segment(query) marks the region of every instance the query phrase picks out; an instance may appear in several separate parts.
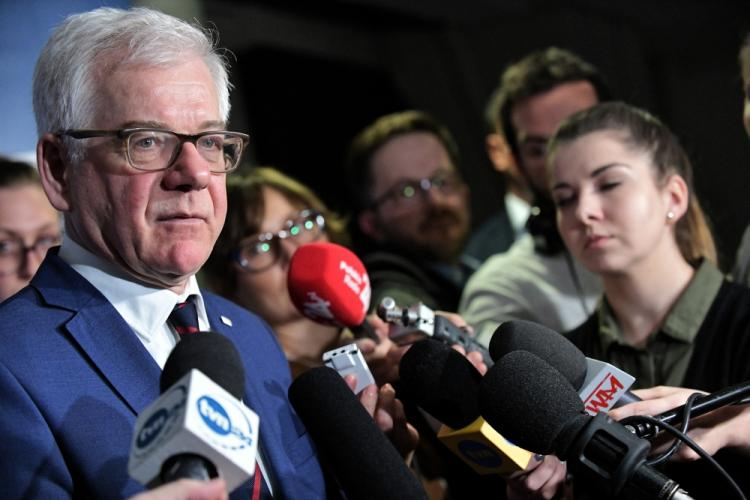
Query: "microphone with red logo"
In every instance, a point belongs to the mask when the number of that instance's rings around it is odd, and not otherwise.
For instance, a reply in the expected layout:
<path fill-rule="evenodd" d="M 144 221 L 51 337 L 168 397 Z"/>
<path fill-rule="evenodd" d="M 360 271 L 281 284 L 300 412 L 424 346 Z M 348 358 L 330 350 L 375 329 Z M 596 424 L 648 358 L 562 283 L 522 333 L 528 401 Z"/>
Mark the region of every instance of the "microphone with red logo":
<path fill-rule="evenodd" d="M 575 390 L 556 369 L 532 353 L 517 349 L 501 357 L 480 381 L 478 402 L 481 414 L 494 427 L 521 446 L 538 453 L 547 455 L 553 453 L 566 462 L 568 469 L 573 475 L 576 487 L 602 498 L 684 500 L 692 498 L 676 483 L 646 463 L 647 456 L 651 447 L 649 442 L 639 438 L 603 413 L 592 416 L 585 413 L 583 405 Z"/>
<path fill-rule="evenodd" d="M 559 371 L 570 383 L 577 390 L 587 412 L 592 415 L 641 400 L 628 390 L 636 380 L 633 376 L 608 363 L 586 357 L 575 345 L 562 335 L 538 323 L 520 320 L 503 322 L 495 331 L 489 345 L 490 356 L 496 361 L 508 353 L 519 350 L 531 352 Z"/>
<path fill-rule="evenodd" d="M 379 338 L 365 318 L 370 304 L 371 291 L 369 277 L 361 260 L 351 251 L 343 246 L 328 242 L 316 242 L 301 246 L 294 253 L 290 261 L 287 281 L 290 297 L 296 308 L 306 317 L 318 323 L 348 328 L 358 337 L 367 337 L 379 343 Z"/>

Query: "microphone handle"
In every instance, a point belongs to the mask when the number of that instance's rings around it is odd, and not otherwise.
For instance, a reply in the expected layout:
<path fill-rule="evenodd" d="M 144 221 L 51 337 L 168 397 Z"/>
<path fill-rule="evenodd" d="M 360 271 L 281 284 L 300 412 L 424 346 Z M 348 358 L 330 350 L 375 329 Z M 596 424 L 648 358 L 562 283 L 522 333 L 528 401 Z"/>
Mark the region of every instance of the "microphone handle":
<path fill-rule="evenodd" d="M 625 427 L 612 421 L 605 413 L 601 412 L 593 417 L 586 415 L 583 428 L 576 433 L 572 443 L 565 448 L 564 443 L 557 442 L 556 446 L 563 446 L 563 450 L 558 450 L 558 456 L 567 460 L 569 470 L 577 479 L 580 486 L 599 493 L 604 497 L 620 498 L 636 500 L 671 500 L 691 498 L 677 483 L 646 463 L 645 459 L 651 447 L 648 442 L 634 435 Z"/>
<path fill-rule="evenodd" d="M 721 407 L 733 404 L 746 404 L 745 398 L 750 394 L 750 381 L 746 381 L 726 388 L 707 395 L 702 396 L 696 399 L 691 408 L 691 418 L 699 416 Z M 636 424 L 629 424 L 626 426 L 639 437 L 649 439 L 655 437 L 657 433 L 657 427 L 648 422 L 640 422 Z M 664 423 L 675 425 L 681 423 L 685 407 L 684 404 L 666 412 L 656 415 L 655 418 Z"/>
<path fill-rule="evenodd" d="M 160 480 L 162 485 L 179 479 L 186 478 L 206 481 L 218 477 L 218 472 L 214 464 L 207 459 L 197 454 L 189 453 L 183 453 L 169 457 L 163 464 L 160 473 Z"/>
<path fill-rule="evenodd" d="M 630 391 L 626 391 L 614 405 L 614 407 L 618 407 L 626 405 L 635 402 L 642 401 L 642 399 Z"/>
<path fill-rule="evenodd" d="M 631 479 L 626 485 L 622 493 L 622 498 L 640 498 L 660 500 L 692 500 L 692 497 L 675 482 L 654 468 L 645 464 L 643 464 L 635 470 Z"/>
<path fill-rule="evenodd" d="M 445 317 L 439 315 L 435 315 L 434 322 L 434 327 L 432 337 L 438 340 L 452 344 L 456 344 L 460 345 L 468 352 L 480 352 L 484 362 L 489 369 L 494 363 L 487 348 L 470 335 L 464 330 L 458 327 Z"/>

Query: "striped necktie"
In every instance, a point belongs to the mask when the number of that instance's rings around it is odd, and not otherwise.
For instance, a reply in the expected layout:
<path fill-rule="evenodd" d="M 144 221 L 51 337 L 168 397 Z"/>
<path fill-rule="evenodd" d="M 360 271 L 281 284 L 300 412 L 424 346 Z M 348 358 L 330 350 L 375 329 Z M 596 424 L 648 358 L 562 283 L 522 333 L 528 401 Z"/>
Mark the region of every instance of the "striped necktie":
<path fill-rule="evenodd" d="M 196 303 L 195 305 L 196 295 L 190 295 L 185 302 L 178 303 L 173 310 L 168 319 L 169 324 L 172 325 L 180 336 L 197 333 L 200 331 L 199 327 Z"/>

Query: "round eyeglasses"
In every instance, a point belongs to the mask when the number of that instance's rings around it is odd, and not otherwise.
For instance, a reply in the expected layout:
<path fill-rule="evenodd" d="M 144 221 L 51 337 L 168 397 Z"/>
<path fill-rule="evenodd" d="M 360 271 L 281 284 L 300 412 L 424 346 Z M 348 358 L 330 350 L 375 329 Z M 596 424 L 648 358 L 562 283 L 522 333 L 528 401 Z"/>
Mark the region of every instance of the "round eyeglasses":
<path fill-rule="evenodd" d="M 397 184 L 388 189 L 371 203 L 371 208 L 376 208 L 389 201 L 401 208 L 409 208 L 414 206 L 423 201 L 425 196 L 430 189 L 435 188 L 440 192 L 446 195 L 454 194 L 460 191 L 464 186 L 463 179 L 455 172 L 449 172 L 441 170 L 437 172 L 432 176 L 427 178 L 404 181 Z"/>
<path fill-rule="evenodd" d="M 281 240 L 288 240 L 293 241 L 299 246 L 319 240 L 324 231 L 325 227 L 325 218 L 320 212 L 312 210 L 303 210 L 292 219 L 285 221 L 281 230 L 276 232 L 263 233 L 241 244 L 229 257 L 247 271 L 261 271 L 267 269 L 277 262 L 281 254 Z"/>
<path fill-rule="evenodd" d="M 50 248 L 60 243 L 60 235 L 45 235 L 37 238 L 30 246 L 26 246 L 20 238 L 9 237 L 5 238 L 0 237 L 0 275 L 5 275 L 18 272 L 24 264 L 28 252 L 34 252 L 38 257 L 43 257 Z"/>
<path fill-rule="evenodd" d="M 249 141 L 249 136 L 243 133 L 226 131 L 205 131 L 194 135 L 180 134 L 169 130 L 154 128 L 129 128 L 118 130 L 66 130 L 58 133 L 57 136 L 66 136 L 76 139 L 113 136 L 118 138 L 124 142 L 127 161 L 135 169 L 146 171 L 157 171 L 167 169 L 173 165 L 180 153 L 183 144 L 188 142 L 193 143 L 201 157 L 211 164 L 211 171 L 215 173 L 229 172 L 239 165 L 242 152 Z"/>

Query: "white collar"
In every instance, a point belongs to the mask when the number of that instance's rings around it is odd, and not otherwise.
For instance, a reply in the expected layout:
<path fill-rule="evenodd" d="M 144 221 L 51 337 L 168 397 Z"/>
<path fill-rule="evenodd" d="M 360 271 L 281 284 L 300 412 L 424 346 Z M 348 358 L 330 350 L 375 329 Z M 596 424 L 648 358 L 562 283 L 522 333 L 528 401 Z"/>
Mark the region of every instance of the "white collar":
<path fill-rule="evenodd" d="M 530 214 L 531 206 L 524 200 L 510 191 L 508 191 L 505 196 L 505 201 L 506 211 L 512 227 L 517 237 L 525 232 L 525 226 Z"/>
<path fill-rule="evenodd" d="M 85 249 L 65 234 L 59 252 L 60 257 L 94 286 L 112 305 L 144 342 L 149 342 L 163 331 L 168 317 L 177 303 L 182 302 L 190 295 L 197 295 L 196 303 L 201 331 L 210 329 L 202 296 L 195 276 L 191 276 L 183 293 L 178 294 L 168 289 L 159 288 L 137 281 L 120 268 Z"/>

